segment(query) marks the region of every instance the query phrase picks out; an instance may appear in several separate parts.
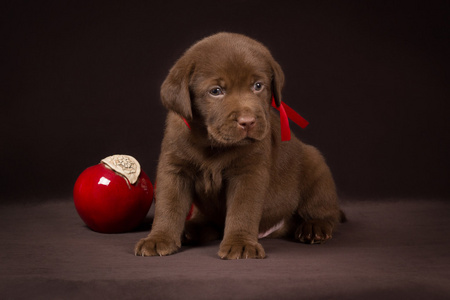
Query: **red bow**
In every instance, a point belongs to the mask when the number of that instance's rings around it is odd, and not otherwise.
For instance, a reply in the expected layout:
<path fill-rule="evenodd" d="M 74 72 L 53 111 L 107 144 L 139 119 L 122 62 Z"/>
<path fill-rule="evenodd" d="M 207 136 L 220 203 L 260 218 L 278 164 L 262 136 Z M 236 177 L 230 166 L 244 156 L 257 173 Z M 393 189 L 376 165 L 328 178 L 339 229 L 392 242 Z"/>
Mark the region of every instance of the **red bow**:
<path fill-rule="evenodd" d="M 290 119 L 303 129 L 310 123 L 301 116 L 290 107 L 283 102 L 280 103 L 280 107 L 277 107 L 273 94 L 272 96 L 272 106 L 280 111 L 281 136 L 281 141 L 289 141 L 291 138 L 291 134 L 289 124 L 289 119 Z"/>

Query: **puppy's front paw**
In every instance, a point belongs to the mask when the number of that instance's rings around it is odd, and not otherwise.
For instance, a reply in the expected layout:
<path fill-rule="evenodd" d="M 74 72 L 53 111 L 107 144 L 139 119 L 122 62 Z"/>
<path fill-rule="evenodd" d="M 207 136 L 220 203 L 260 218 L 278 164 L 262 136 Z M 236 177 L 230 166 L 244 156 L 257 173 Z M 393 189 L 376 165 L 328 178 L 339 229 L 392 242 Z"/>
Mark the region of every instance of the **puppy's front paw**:
<path fill-rule="evenodd" d="M 298 240 L 303 243 L 314 244 L 320 244 L 325 242 L 332 237 L 333 226 L 331 222 L 324 220 L 309 220 L 301 223 L 296 232 L 295 237 Z"/>
<path fill-rule="evenodd" d="M 136 244 L 135 249 L 135 256 L 164 256 L 176 253 L 180 246 L 176 242 L 166 238 L 147 237 L 142 239 Z"/>
<path fill-rule="evenodd" d="M 220 246 L 218 254 L 221 259 L 246 259 L 250 258 L 261 259 L 266 257 L 265 252 L 261 244 L 257 242 L 244 242 L 222 242 Z"/>

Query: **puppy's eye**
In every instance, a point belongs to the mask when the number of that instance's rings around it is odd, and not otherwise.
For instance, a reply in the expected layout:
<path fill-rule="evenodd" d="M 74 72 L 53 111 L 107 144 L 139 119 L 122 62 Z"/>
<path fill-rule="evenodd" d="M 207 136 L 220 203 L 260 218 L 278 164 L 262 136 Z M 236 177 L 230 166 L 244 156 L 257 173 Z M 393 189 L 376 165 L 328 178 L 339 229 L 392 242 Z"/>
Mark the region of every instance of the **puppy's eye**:
<path fill-rule="evenodd" d="M 209 92 L 211 95 L 216 97 L 219 96 L 223 95 L 224 93 L 222 89 L 223 88 L 217 87 L 213 87 L 215 88 L 212 88 Z"/>
<path fill-rule="evenodd" d="M 263 83 L 259 82 L 256 82 L 253 86 L 253 90 L 257 92 L 262 90 L 264 86 Z"/>

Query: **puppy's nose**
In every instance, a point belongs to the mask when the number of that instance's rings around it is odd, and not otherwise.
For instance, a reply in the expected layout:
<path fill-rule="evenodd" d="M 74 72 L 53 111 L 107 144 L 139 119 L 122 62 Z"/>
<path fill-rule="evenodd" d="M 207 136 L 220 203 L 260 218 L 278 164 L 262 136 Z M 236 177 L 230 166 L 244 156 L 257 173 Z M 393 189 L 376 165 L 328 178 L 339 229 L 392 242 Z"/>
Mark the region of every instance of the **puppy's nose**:
<path fill-rule="evenodd" d="M 247 130 L 247 131 L 254 127 L 254 126 L 256 122 L 255 118 L 250 116 L 240 116 L 237 121 L 239 125 L 242 129 Z"/>

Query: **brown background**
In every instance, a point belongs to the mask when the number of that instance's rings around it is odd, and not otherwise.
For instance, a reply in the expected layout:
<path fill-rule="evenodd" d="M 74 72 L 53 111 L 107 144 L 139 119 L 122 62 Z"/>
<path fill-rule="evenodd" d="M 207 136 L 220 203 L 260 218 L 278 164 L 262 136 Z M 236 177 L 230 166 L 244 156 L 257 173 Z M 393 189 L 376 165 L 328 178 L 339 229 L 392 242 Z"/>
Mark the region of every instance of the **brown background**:
<path fill-rule="evenodd" d="M 317 146 L 324 154 L 334 174 L 340 193 L 343 197 L 359 199 L 370 198 L 422 197 L 450 199 L 449 178 L 449 79 L 450 28 L 448 18 L 450 7 L 448 1 L 395 1 L 312 1 L 233 1 L 215 4 L 210 1 L 85 1 L 10 1 L 1 5 L 1 58 L 0 201 L 39 201 L 70 196 L 75 179 L 84 169 L 109 155 L 122 153 L 135 156 L 153 181 L 163 132 L 165 112 L 159 101 L 159 87 L 174 61 L 196 40 L 219 31 L 239 32 L 259 40 L 270 49 L 285 71 L 284 101 L 311 122 L 305 131 L 290 123 L 294 133 L 304 141 Z"/>

